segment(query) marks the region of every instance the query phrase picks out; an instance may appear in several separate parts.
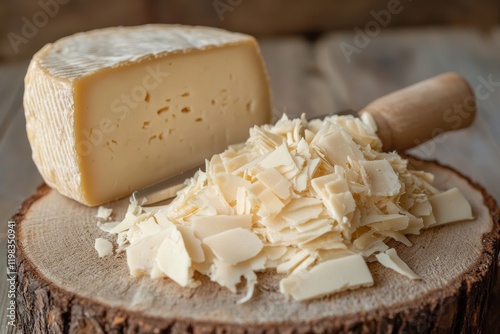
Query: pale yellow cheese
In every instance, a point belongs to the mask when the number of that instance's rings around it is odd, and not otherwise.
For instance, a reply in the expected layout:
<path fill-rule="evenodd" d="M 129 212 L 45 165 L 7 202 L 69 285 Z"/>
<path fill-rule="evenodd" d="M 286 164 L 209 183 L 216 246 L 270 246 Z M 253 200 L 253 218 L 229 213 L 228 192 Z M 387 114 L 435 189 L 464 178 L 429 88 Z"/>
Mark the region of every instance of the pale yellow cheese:
<path fill-rule="evenodd" d="M 107 223 L 106 230 L 117 233 L 118 251 L 126 247 L 128 264 L 132 274 L 146 273 L 155 278 L 167 276 L 183 286 L 193 286 L 193 275 L 195 271 L 233 292 L 238 292 L 237 285 L 245 278 L 246 294 L 239 302 L 246 302 L 251 298 L 258 283 L 257 271 L 269 269 L 285 276 L 280 280 L 280 292 L 296 300 L 303 300 L 374 284 L 366 262 L 376 262 L 412 279 L 419 278 L 388 244 L 391 239 L 412 247 L 406 234 L 419 234 L 424 228 L 472 217 L 471 207 L 457 188 L 441 193 L 431 185 L 433 177 L 427 173 L 408 170 L 406 161 L 395 153 L 381 152 L 381 143 L 370 126 L 352 117 L 329 117 L 323 122 L 308 123 L 304 118 L 289 120 L 285 116 L 274 125 L 264 125 L 250 129 L 250 138 L 243 144 L 234 145 L 206 161 L 206 172 L 198 172 L 169 205 L 145 208 L 131 205 L 121 224 Z"/>
<path fill-rule="evenodd" d="M 346 180 L 335 174 L 328 174 L 311 180 L 312 187 L 317 194 L 322 200 L 324 205 L 328 210 L 331 216 L 340 223 L 343 223 L 345 217 L 355 210 L 356 204 L 352 195 L 347 186 Z"/>
<path fill-rule="evenodd" d="M 218 259 L 230 265 L 233 265 L 251 258 L 259 253 L 263 247 L 262 241 L 251 231 L 239 227 L 232 229 L 207 237 L 202 241 L 211 249 Z"/>
<path fill-rule="evenodd" d="M 95 248 L 98 253 L 99 257 L 102 257 L 111 255 L 113 250 L 113 246 L 111 242 L 103 238 L 97 238 L 95 241 Z"/>
<path fill-rule="evenodd" d="M 157 252 L 156 263 L 159 269 L 169 277 L 180 285 L 185 287 L 193 283 L 192 276 L 194 271 L 191 266 L 192 260 L 182 234 L 177 227 L 173 226 L 168 228 L 168 232 L 159 247 Z"/>
<path fill-rule="evenodd" d="M 266 258 L 262 253 L 252 258 L 234 265 L 230 265 L 224 262 L 215 259 L 211 279 L 221 285 L 226 287 L 233 292 L 237 292 L 236 285 L 240 282 L 242 277 L 246 278 L 247 292 L 246 296 L 239 300 L 238 303 L 243 303 L 249 300 L 253 296 L 254 288 L 257 283 L 257 276 L 255 272 L 265 269 Z"/>
<path fill-rule="evenodd" d="M 127 260 L 129 271 L 132 276 L 138 276 L 146 274 L 152 275 L 151 274 L 156 265 L 157 256 L 158 249 L 170 231 L 169 227 L 160 232 L 141 239 L 126 248 Z"/>
<path fill-rule="evenodd" d="M 102 206 L 100 206 L 96 215 L 97 218 L 100 218 L 106 220 L 111 216 L 113 210 L 110 208 L 106 208 Z"/>
<path fill-rule="evenodd" d="M 362 175 L 364 180 L 369 186 L 372 193 L 378 196 L 392 196 L 397 194 L 401 187 L 398 177 L 387 160 L 376 160 L 374 161 L 366 161 L 362 163 Z"/>
<path fill-rule="evenodd" d="M 321 201 L 315 198 L 308 197 L 304 197 L 300 198 L 292 199 L 283 209 L 281 214 L 286 221 L 289 225 L 293 226 L 297 225 L 297 228 L 301 228 L 299 226 L 310 221 L 317 219 L 324 209 Z"/>
<path fill-rule="evenodd" d="M 471 208 L 468 202 L 458 188 L 453 188 L 442 193 L 436 194 L 430 197 L 429 200 L 432 206 L 435 222 L 429 226 L 436 226 L 459 220 L 473 219 L 473 217 Z"/>
<path fill-rule="evenodd" d="M 238 192 L 239 187 L 246 187 L 250 185 L 250 182 L 238 176 L 230 174 L 225 173 L 221 173 L 216 176 L 216 181 L 219 186 L 222 193 L 227 203 L 232 204 L 237 200 Z"/>
<path fill-rule="evenodd" d="M 352 140 L 352 138 L 343 128 L 336 124 L 326 121 L 316 135 L 313 141 L 313 145 L 317 147 L 320 152 L 324 154 L 326 159 L 332 166 L 335 165 L 345 166 L 348 162 L 348 158 L 355 160 L 359 160 L 363 159 L 363 154 L 360 150 L 359 146 Z"/>
<path fill-rule="evenodd" d="M 97 226 L 103 231 L 109 233 L 121 222 L 117 221 L 116 222 L 112 222 L 106 223 L 97 222 Z"/>
<path fill-rule="evenodd" d="M 255 177 L 261 182 L 282 200 L 287 200 L 290 198 L 292 185 L 287 179 L 274 168 L 270 168 L 260 172 Z"/>
<path fill-rule="evenodd" d="M 269 85 L 257 43 L 253 37 L 212 28 L 171 25 L 147 25 L 145 26 L 111 28 L 76 34 L 47 45 L 33 57 L 26 76 L 24 102 L 28 138 L 33 152 L 33 159 L 46 183 L 64 195 L 88 205 L 96 205 L 126 196 L 134 191 L 201 163 L 205 158 L 222 151 L 230 144 L 245 141 L 250 126 L 269 122 L 271 115 Z"/>
<path fill-rule="evenodd" d="M 117 233 L 128 230 L 134 226 L 140 221 L 148 219 L 150 215 L 146 214 L 137 215 L 131 212 L 127 212 L 129 213 L 126 213 L 125 217 L 122 222 L 114 227 L 111 231 L 111 233 Z"/>
<path fill-rule="evenodd" d="M 200 263 L 205 261 L 205 256 L 201 241 L 194 235 L 193 230 L 189 227 L 181 225 L 177 227 L 181 234 L 183 238 L 184 243 L 189 256 L 194 262 Z"/>
<path fill-rule="evenodd" d="M 268 216 L 277 213 L 284 207 L 284 203 L 280 199 L 274 192 L 263 183 L 260 181 L 256 181 L 247 189 L 252 198 L 255 205 L 260 207 L 258 213 L 259 216 Z"/>
<path fill-rule="evenodd" d="M 127 234 L 127 238 L 129 242 L 133 243 L 138 240 L 140 240 L 148 236 L 161 232 L 165 228 L 157 223 L 155 217 L 150 217 L 143 220 L 137 220 L 135 225 L 129 228 L 125 233 Z"/>
<path fill-rule="evenodd" d="M 193 231 L 197 238 L 201 240 L 216 234 L 223 232 L 227 230 L 232 229 L 239 227 L 246 229 L 250 229 L 252 223 L 252 219 L 251 215 L 217 215 L 213 216 L 194 216 L 190 221 Z"/>
<path fill-rule="evenodd" d="M 388 268 L 392 269 L 401 274 L 406 276 L 411 279 L 415 280 L 420 278 L 414 271 L 410 269 L 408 265 L 400 259 L 395 249 L 392 248 L 385 251 L 375 255 L 379 263 Z"/>
<path fill-rule="evenodd" d="M 369 286 L 373 285 L 373 279 L 369 270 L 362 256 L 358 255 L 350 255 L 345 257 L 329 260 L 318 264 L 309 271 L 302 271 L 291 275 L 280 281 L 280 291 L 284 294 L 296 300 L 304 300 L 344 290 L 357 288 L 363 286 Z"/>
<path fill-rule="evenodd" d="M 301 250 L 285 261 L 279 264 L 276 268 L 277 273 L 288 273 L 294 269 L 300 264 L 308 257 L 308 253 L 304 250 Z"/>

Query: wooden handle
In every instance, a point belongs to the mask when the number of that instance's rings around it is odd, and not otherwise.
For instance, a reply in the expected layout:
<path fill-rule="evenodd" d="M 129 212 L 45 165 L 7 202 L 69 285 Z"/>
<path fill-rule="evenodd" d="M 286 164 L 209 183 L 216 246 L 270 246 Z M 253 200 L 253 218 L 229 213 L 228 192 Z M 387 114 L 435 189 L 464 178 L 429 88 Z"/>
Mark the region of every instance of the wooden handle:
<path fill-rule="evenodd" d="M 445 73 L 407 87 L 377 99 L 361 110 L 360 114 L 367 112 L 372 115 L 378 127 L 377 135 L 381 138 L 384 151 L 390 151 L 395 150 L 402 151 L 420 144 L 442 133 L 467 127 L 472 123 L 476 112 L 475 98 L 472 90 L 464 78 L 455 73 Z"/>

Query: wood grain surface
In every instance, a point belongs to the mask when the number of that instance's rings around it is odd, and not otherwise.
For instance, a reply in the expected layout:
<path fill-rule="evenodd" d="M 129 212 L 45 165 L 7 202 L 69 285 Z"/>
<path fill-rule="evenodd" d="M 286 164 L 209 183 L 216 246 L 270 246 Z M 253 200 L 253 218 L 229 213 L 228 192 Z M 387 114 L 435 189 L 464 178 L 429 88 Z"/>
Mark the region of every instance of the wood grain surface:
<path fill-rule="evenodd" d="M 168 329 L 175 333 L 189 332 L 282 331 L 306 333 L 311 331 L 358 332 L 384 333 L 390 330 L 415 333 L 442 330 L 469 332 L 480 331 L 484 325 L 485 309 L 488 293 L 492 286 L 500 243 L 500 210 L 482 189 L 477 189 L 465 178 L 449 169 L 430 163 L 417 162 L 421 168 L 436 175 L 435 186 L 440 189 L 459 188 L 472 206 L 475 219 L 430 229 L 410 238 L 414 246 L 395 245 L 399 255 L 423 280 L 411 281 L 376 263 L 369 264 L 376 284 L 372 287 L 350 291 L 307 302 L 288 301 L 279 291 L 279 281 L 283 276 L 268 272 L 259 274 L 259 289 L 252 300 L 242 305 L 235 304 L 244 293 L 235 294 L 201 276 L 202 285 L 194 289 L 182 288 L 170 279 L 152 281 L 149 277 L 136 278 L 130 277 L 124 253 L 99 259 L 92 246 L 96 237 L 114 239 L 96 226 L 96 208 L 89 208 L 64 197 L 45 186 L 24 207 L 16 219 L 18 253 L 19 306 L 18 321 L 26 331 L 30 330 L 34 333 L 62 332 L 65 327 L 74 332 L 160 332 Z M 128 199 L 111 204 L 117 221 L 124 218 L 128 204 Z M 136 324 L 148 324 L 142 328 Z"/>
<path fill-rule="evenodd" d="M 450 134 L 415 149 L 411 152 L 421 157 L 435 159 L 460 171 L 485 187 L 496 200 L 500 202 L 500 130 L 500 86 L 484 84 L 489 81 L 500 82 L 500 29 L 494 29 L 489 35 L 473 29 L 458 29 L 428 28 L 430 29 L 384 30 L 348 61 L 339 46 L 341 42 L 354 44 L 355 32 L 335 33 L 324 36 L 314 43 L 299 37 L 261 39 L 262 51 L 268 67 L 273 91 L 275 113 L 286 112 L 294 116 L 306 112 L 313 116 L 327 112 L 349 108 L 360 109 L 374 99 L 394 90 L 443 72 L 455 71 L 465 76 L 474 89 L 481 93 L 482 98 L 478 98 L 478 113 L 476 122 L 469 129 Z M 27 64 L 16 64 L 0 65 L 0 215 L 1 229 L 0 250 L 5 253 L 6 223 L 25 198 L 32 194 L 42 181 L 31 160 L 31 154 L 25 135 L 21 100 L 22 82 Z M 500 333 L 500 284 L 497 284 L 496 293 L 492 296 L 489 317 L 491 324 L 490 333 Z M 6 298 L 1 298 L 1 311 L 5 311 Z M 5 256 L 0 255 L 0 265 L 4 271 Z M 0 282 L 0 292 L 5 292 L 5 280 Z M 3 330 L 6 316 L 0 314 Z"/>

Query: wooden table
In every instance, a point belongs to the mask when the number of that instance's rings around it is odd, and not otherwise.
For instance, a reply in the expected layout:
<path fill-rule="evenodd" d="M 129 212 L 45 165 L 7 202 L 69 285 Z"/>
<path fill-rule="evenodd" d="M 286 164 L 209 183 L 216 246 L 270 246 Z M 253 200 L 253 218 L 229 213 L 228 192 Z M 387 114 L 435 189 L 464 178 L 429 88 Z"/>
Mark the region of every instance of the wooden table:
<path fill-rule="evenodd" d="M 500 202 L 500 28 L 487 34 L 467 29 L 430 29 L 383 31 L 380 35 L 372 38 L 366 47 L 360 48 L 348 58 L 344 55 L 340 45 L 344 43 L 356 46 L 353 32 L 327 34 L 313 42 L 300 37 L 293 37 L 261 40 L 261 48 L 268 67 L 274 98 L 274 112 L 277 116 L 284 112 L 295 117 L 305 112 L 313 116 L 347 108 L 359 109 L 379 96 L 415 82 L 446 71 L 455 71 L 466 77 L 476 92 L 478 101 L 478 118 L 471 128 L 442 136 L 432 142 L 415 148 L 410 152 L 422 158 L 435 159 L 460 171 L 485 187 L 496 200 Z M 7 222 L 23 200 L 33 193 L 42 180 L 30 158 L 30 149 L 26 138 L 22 105 L 23 81 L 27 63 L 0 65 L 0 244 L 0 267 L 5 268 L 5 250 Z M 499 281 L 491 301 L 489 332 L 500 333 L 500 285 Z M 5 313 L 7 288 L 6 280 L 0 281 L 0 310 Z M 6 316 L 1 315 L 2 331 L 5 327 Z"/>

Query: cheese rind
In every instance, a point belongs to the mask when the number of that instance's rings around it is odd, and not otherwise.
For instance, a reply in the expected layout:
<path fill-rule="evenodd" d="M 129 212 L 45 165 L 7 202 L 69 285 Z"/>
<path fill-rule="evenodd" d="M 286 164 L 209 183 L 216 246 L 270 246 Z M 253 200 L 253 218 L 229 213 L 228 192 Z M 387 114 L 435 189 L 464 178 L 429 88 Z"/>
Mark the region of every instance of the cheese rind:
<path fill-rule="evenodd" d="M 102 29 L 66 37 L 41 49 L 33 58 L 26 77 L 24 102 L 28 136 L 33 152 L 33 159 L 45 181 L 64 195 L 88 205 L 97 205 L 125 196 L 136 190 L 199 164 L 206 158 L 225 149 L 228 145 L 246 140 L 250 126 L 269 122 L 271 115 L 269 84 L 257 43 L 252 37 L 213 28 L 166 25 L 148 25 L 135 27 Z"/>

